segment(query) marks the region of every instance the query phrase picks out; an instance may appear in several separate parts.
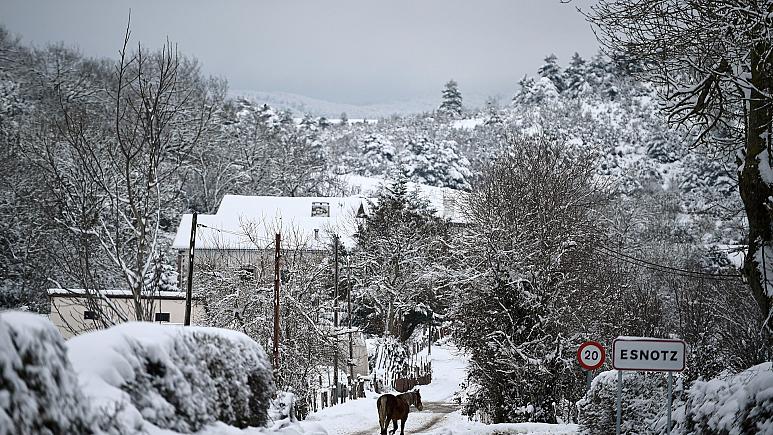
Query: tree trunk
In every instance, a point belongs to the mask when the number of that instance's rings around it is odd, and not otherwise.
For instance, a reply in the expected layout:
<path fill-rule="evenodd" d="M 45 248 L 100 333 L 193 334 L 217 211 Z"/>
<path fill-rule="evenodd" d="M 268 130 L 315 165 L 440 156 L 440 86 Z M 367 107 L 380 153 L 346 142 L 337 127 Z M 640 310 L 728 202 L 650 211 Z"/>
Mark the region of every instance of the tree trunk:
<path fill-rule="evenodd" d="M 763 92 L 770 94 L 773 89 L 771 82 L 773 74 L 771 64 L 761 57 L 759 53 L 765 53 L 766 44 L 759 44 L 751 54 L 751 82 L 754 87 L 751 91 L 747 109 L 746 150 L 744 165 L 739 175 L 739 191 L 745 207 L 749 224 L 749 233 L 748 248 L 743 271 L 749 283 L 751 290 L 764 318 L 769 334 L 773 329 L 773 321 L 770 317 L 773 288 L 767 281 L 773 280 L 773 276 L 769 277 L 765 271 L 766 265 L 773 261 L 773 249 L 773 232 L 771 228 L 773 221 L 773 190 L 764 177 L 766 171 L 771 173 L 770 135 L 773 112 L 770 98 L 766 98 Z"/>

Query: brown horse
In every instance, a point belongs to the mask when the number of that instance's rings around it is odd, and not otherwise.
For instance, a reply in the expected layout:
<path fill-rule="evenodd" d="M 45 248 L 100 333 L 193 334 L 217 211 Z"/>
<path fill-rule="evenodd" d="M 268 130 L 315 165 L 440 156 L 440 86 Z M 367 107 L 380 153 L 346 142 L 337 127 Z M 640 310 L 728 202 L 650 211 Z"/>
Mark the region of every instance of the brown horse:
<path fill-rule="evenodd" d="M 393 422 L 393 428 L 390 434 L 394 434 L 397 429 L 397 420 L 401 421 L 401 430 L 400 434 L 404 435 L 404 426 L 410 409 L 410 405 L 414 405 L 419 411 L 423 410 L 420 393 L 418 389 L 413 391 L 400 394 L 396 396 L 391 394 L 385 394 L 379 397 L 377 404 L 381 435 L 386 435 L 390 420 Z"/>

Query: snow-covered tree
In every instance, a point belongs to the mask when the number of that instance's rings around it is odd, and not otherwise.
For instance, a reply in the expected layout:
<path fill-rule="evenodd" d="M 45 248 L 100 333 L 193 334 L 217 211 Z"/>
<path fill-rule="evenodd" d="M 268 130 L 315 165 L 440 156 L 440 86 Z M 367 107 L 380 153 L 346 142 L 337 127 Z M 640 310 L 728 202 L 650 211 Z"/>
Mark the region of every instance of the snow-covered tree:
<path fill-rule="evenodd" d="M 545 63 L 537 70 L 540 77 L 548 79 L 554 85 L 558 92 L 562 92 L 566 88 L 563 70 L 558 63 L 558 59 L 555 54 L 551 54 L 544 59 Z"/>
<path fill-rule="evenodd" d="M 500 113 L 500 109 L 498 100 L 493 97 L 489 97 L 486 101 L 486 116 L 485 125 L 495 125 L 503 123 L 503 119 Z"/>
<path fill-rule="evenodd" d="M 575 398 L 578 387 L 571 370 L 576 364 L 572 354 L 576 349 L 570 337 L 569 323 L 574 311 L 572 300 L 584 287 L 584 281 L 592 269 L 583 266 L 582 259 L 587 257 L 600 233 L 597 223 L 597 208 L 602 199 L 593 181 L 594 163 L 591 154 L 574 151 L 561 140 L 542 136 L 515 138 L 503 155 L 488 166 L 470 193 L 467 207 L 470 226 L 455 252 L 462 266 L 459 272 L 466 279 L 456 291 L 451 311 L 456 328 L 454 334 L 457 343 L 472 356 L 467 380 L 478 388 L 467 402 L 468 413 L 481 412 L 496 422 L 515 421 L 556 421 L 557 405 Z"/>
<path fill-rule="evenodd" d="M 622 0 L 604 0 L 593 6 L 588 18 L 595 27 L 601 43 L 611 51 L 636 61 L 642 68 L 641 75 L 654 82 L 661 93 L 671 120 L 692 130 L 698 140 L 720 149 L 739 151 L 739 190 L 748 218 L 748 249 L 745 256 L 744 272 L 756 301 L 767 318 L 766 328 L 773 332 L 773 316 L 768 315 L 773 307 L 773 287 L 768 283 L 766 257 L 773 257 L 773 216 L 771 204 L 773 184 L 770 179 L 770 151 L 773 138 L 773 54 L 773 3 L 769 0 L 749 0 L 740 5 L 732 1 L 693 2 L 686 4 L 677 0 L 650 0 L 633 3 Z"/>
<path fill-rule="evenodd" d="M 444 245 L 440 242 L 447 232 L 446 224 L 436 217 L 426 201 L 420 198 L 416 192 L 408 190 L 406 177 L 401 176 L 389 186 L 385 186 L 373 203 L 364 224 L 360 226 L 356 237 L 358 248 L 354 254 L 355 265 L 361 272 L 361 282 L 355 290 L 357 294 L 358 307 L 354 321 L 367 331 L 406 338 L 416 324 L 427 319 L 428 314 L 437 306 L 433 287 L 442 280 L 435 272 Z"/>
<path fill-rule="evenodd" d="M 543 77 L 536 79 L 529 77 L 525 77 L 519 82 L 520 88 L 513 101 L 519 104 L 529 104 L 548 103 L 556 100 L 560 94 L 554 83 L 550 79 Z"/>
<path fill-rule="evenodd" d="M 564 82 L 565 90 L 571 94 L 576 96 L 582 91 L 587 79 L 586 75 L 587 71 L 586 62 L 579 54 L 575 52 L 570 61 L 569 66 L 565 69 L 563 78 Z"/>
<path fill-rule="evenodd" d="M 305 406 L 312 401 L 312 386 L 332 363 L 334 343 L 331 337 L 333 304 L 324 279 L 331 271 L 327 255 L 312 251 L 309 241 L 299 229 L 288 226 L 279 230 L 282 234 L 282 273 L 280 283 L 281 330 L 279 367 L 274 367 L 275 381 L 280 390 L 293 391 L 300 399 L 297 403 L 299 414 L 308 412 Z M 270 222 L 244 220 L 240 230 L 255 248 L 246 257 L 225 248 L 214 250 L 197 262 L 195 281 L 196 296 L 203 302 L 203 316 L 195 321 L 202 324 L 239 331 L 247 335 L 267 349 L 272 348 L 273 328 L 274 240 L 263 240 L 261 234 L 275 233 L 276 229 Z"/>
<path fill-rule="evenodd" d="M 400 155 L 400 162 L 408 177 L 417 182 L 439 187 L 448 187 L 456 189 L 468 189 L 470 180 L 472 175 L 469 168 L 470 164 L 466 158 L 459 155 L 457 142 L 447 140 L 436 142 L 422 136 L 410 140 L 405 149 Z"/>
<path fill-rule="evenodd" d="M 443 91 L 442 92 L 442 101 L 438 110 L 443 115 L 451 117 L 460 117 L 463 111 L 462 100 L 462 95 L 458 88 L 457 81 L 451 80 L 446 83 Z"/>
<path fill-rule="evenodd" d="M 391 140 L 383 134 L 376 133 L 372 133 L 364 136 L 361 140 L 361 153 L 357 159 L 356 168 L 361 174 L 366 176 L 379 175 L 387 173 L 392 169 L 396 155 L 396 150 Z"/>
<path fill-rule="evenodd" d="M 61 231 L 63 256 L 58 266 L 71 273 L 69 285 L 91 290 L 120 287 L 131 291 L 132 303 L 130 313 L 115 304 L 93 302 L 95 312 L 111 311 L 111 316 L 100 316 L 98 323 L 109 323 L 111 319 L 152 319 L 153 300 L 146 296 L 159 290 L 159 281 L 147 278 L 155 276 L 155 267 L 164 247 L 163 231 L 170 205 L 179 193 L 181 180 L 179 170 L 181 160 L 198 141 L 208 124 L 212 109 L 207 88 L 196 64 L 181 57 L 170 44 L 153 54 L 139 48 L 134 52 L 129 51 L 128 29 L 120 58 L 113 66 L 82 60 L 61 50 L 48 51 L 59 60 L 57 69 L 40 71 L 41 75 L 52 74 L 47 91 L 54 95 L 55 113 L 38 113 L 41 128 L 24 137 L 25 147 L 49 188 L 52 219 Z"/>

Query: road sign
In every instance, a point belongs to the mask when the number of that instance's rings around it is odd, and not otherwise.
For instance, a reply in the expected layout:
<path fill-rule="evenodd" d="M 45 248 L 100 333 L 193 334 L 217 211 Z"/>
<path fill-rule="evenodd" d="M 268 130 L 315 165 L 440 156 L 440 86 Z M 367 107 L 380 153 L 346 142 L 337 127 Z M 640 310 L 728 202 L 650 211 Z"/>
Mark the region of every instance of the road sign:
<path fill-rule="evenodd" d="M 613 368 L 619 370 L 642 371 L 658 371 L 679 372 L 685 370 L 686 343 L 681 340 L 648 338 L 619 337 L 613 341 Z"/>
<path fill-rule="evenodd" d="M 593 341 L 589 341 L 581 344 L 577 352 L 577 358 L 581 367 L 587 370 L 594 370 L 602 366 L 605 360 L 605 349 L 600 343 Z"/>

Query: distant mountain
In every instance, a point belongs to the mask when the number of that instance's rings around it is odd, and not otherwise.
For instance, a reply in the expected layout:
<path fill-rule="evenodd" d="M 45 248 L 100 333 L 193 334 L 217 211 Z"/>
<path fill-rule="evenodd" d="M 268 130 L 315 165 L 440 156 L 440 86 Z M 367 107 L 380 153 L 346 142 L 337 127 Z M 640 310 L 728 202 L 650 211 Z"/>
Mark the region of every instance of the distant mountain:
<path fill-rule="evenodd" d="M 430 112 L 436 109 L 440 103 L 440 93 L 436 96 L 427 96 L 404 101 L 360 105 L 332 102 L 296 94 L 283 92 L 268 92 L 248 90 L 229 90 L 228 95 L 233 98 L 244 98 L 258 104 L 267 104 L 275 108 L 290 110 L 296 114 L 310 114 L 316 116 L 325 116 L 329 118 L 338 118 L 341 113 L 346 113 L 348 118 L 365 118 L 370 119 L 387 117 L 396 114 L 401 115 Z M 465 108 L 472 109 L 483 107 L 487 97 L 479 95 L 463 95 Z"/>

